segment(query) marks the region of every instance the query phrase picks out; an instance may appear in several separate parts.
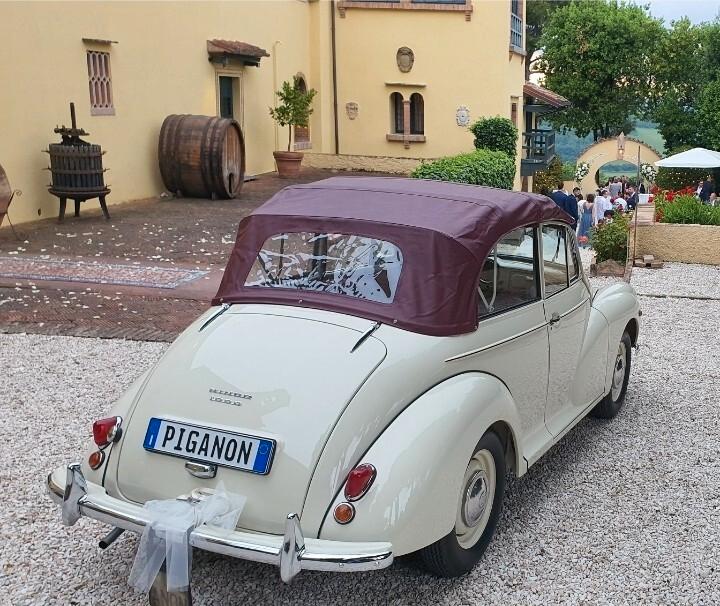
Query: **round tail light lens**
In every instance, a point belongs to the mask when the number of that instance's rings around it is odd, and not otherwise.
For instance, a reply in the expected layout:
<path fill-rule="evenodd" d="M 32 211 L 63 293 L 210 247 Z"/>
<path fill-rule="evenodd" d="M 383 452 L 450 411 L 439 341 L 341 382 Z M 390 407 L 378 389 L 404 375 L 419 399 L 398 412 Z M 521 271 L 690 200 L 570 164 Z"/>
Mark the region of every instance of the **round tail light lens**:
<path fill-rule="evenodd" d="M 344 495 L 348 501 L 355 501 L 363 497 L 367 492 L 371 486 L 376 476 L 376 470 L 374 466 L 368 463 L 363 463 L 354 468 L 349 474 L 345 484 Z"/>
<path fill-rule="evenodd" d="M 93 423 L 93 437 L 94 441 L 99 447 L 103 447 L 119 439 L 121 433 L 120 426 L 122 420 L 120 416 L 115 416 L 98 420 Z"/>
<path fill-rule="evenodd" d="M 333 514 L 336 521 L 340 524 L 347 524 L 352 521 L 355 515 L 355 510 L 354 506 L 350 503 L 343 502 L 336 506 Z"/>
<path fill-rule="evenodd" d="M 88 458 L 88 463 L 91 469 L 95 470 L 99 468 L 103 464 L 105 457 L 104 451 L 99 450 L 90 454 Z"/>

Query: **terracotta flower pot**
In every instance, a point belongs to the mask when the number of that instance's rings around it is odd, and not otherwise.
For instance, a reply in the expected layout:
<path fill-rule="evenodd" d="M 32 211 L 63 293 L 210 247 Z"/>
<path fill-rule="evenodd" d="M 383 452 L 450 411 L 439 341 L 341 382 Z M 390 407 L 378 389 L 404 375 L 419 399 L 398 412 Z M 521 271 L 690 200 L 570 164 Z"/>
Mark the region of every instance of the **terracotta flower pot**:
<path fill-rule="evenodd" d="M 298 176 L 300 172 L 301 163 L 303 158 L 303 153 L 301 152 L 273 151 L 279 177 L 284 178 L 294 178 Z"/>

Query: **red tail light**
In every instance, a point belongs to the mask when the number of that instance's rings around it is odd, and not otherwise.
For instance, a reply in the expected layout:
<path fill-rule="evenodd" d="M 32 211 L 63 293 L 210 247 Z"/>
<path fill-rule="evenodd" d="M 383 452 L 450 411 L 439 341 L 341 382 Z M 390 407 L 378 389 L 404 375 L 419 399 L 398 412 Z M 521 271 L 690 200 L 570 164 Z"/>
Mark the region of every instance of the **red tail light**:
<path fill-rule="evenodd" d="M 106 446 L 120 438 L 121 432 L 120 426 L 122 421 L 121 417 L 117 416 L 97 420 L 93 424 L 93 437 L 96 444 L 100 447 Z"/>
<path fill-rule="evenodd" d="M 344 492 L 345 496 L 348 501 L 355 501 L 364 496 L 371 486 L 376 476 L 376 470 L 374 466 L 368 463 L 363 463 L 354 468 L 349 474 L 346 482 Z"/>

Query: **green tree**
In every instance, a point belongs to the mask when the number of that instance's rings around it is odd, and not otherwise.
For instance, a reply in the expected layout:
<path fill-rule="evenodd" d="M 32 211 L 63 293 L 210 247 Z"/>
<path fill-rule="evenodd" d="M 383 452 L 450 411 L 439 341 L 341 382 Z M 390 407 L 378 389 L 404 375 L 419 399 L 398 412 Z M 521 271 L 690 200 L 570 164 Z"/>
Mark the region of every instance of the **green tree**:
<path fill-rule="evenodd" d="M 720 80 L 714 80 L 706 85 L 703 89 L 698 98 L 697 109 L 697 114 L 700 133 L 699 138 L 703 146 L 711 149 L 720 150 Z"/>
<path fill-rule="evenodd" d="M 530 74 L 534 71 L 533 66 L 535 62 L 535 54 L 540 48 L 540 42 L 544 27 L 553 12 L 569 4 L 571 0 L 528 0 L 526 4 L 526 45 L 527 59 L 525 63 L 526 69 L 526 79 L 529 79 Z"/>
<path fill-rule="evenodd" d="M 720 21 L 693 25 L 686 19 L 675 22 L 659 43 L 659 51 L 653 67 L 654 83 L 649 114 L 658 124 L 658 129 L 666 140 L 668 149 L 699 146 L 720 149 L 718 94 L 720 90 L 717 83 L 720 79 Z"/>
<path fill-rule="evenodd" d="M 545 73 L 547 87 L 569 99 L 573 106 L 551 116 L 550 121 L 557 127 L 574 130 L 578 136 L 583 137 L 591 133 L 596 140 L 617 135 L 634 116 L 644 111 L 652 86 L 651 70 L 658 43 L 664 33 L 662 22 L 651 17 L 645 8 L 607 0 L 589 2 L 573 0 L 570 4 L 553 12 L 545 26 L 540 42 L 543 52 L 538 68 Z"/>
<path fill-rule="evenodd" d="M 288 152 L 291 148 L 293 126 L 307 127 L 309 118 L 313 111 L 311 104 L 316 93 L 316 89 L 311 89 L 305 92 L 298 87 L 298 80 L 296 77 L 293 82 L 285 81 L 282 84 L 281 90 L 276 92 L 276 94 L 280 102 L 275 108 L 269 108 L 270 116 L 281 126 L 288 126 L 289 135 L 288 140 Z"/>
<path fill-rule="evenodd" d="M 699 144 L 700 135 L 697 110 L 696 105 L 704 84 L 710 76 L 704 49 L 709 32 L 705 26 L 694 26 L 685 18 L 673 23 L 672 28 L 662 34 L 657 43 L 657 53 L 654 59 L 652 69 L 654 86 L 650 92 L 650 117 L 658 123 L 658 129 L 665 139 L 667 148 L 672 149 L 687 145 L 694 146 Z"/>

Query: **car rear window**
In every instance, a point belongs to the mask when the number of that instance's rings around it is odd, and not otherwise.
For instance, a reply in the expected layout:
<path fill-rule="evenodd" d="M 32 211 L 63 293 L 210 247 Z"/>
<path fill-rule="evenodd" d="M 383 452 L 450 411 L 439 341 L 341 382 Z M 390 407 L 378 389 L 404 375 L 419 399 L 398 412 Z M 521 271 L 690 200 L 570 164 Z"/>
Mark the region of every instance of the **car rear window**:
<path fill-rule="evenodd" d="M 246 287 L 278 288 L 331 293 L 382 303 L 393 303 L 403 263 L 403 257 L 399 248 L 392 243 L 374 238 L 350 234 L 297 232 L 277 234 L 266 240 L 258 254 L 245 282 Z"/>

